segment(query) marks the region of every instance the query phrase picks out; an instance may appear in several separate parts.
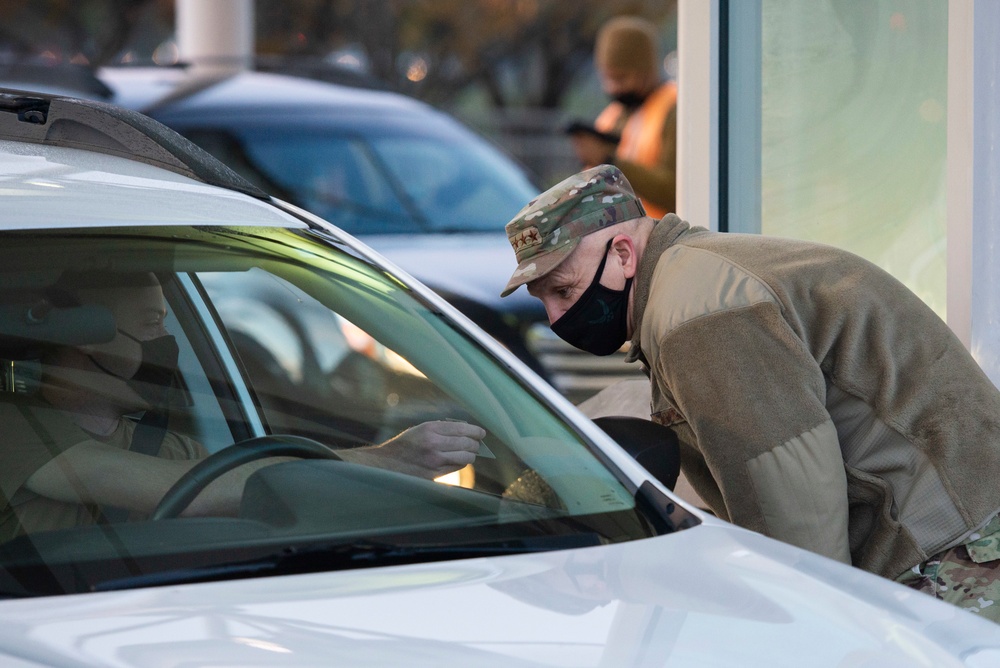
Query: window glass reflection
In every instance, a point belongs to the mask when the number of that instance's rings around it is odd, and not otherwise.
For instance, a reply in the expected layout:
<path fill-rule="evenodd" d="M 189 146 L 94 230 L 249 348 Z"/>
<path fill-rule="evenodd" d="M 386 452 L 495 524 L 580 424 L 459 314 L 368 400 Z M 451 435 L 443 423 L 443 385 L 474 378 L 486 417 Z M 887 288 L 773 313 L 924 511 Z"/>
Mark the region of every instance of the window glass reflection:
<path fill-rule="evenodd" d="M 945 317 L 945 184 L 947 57 L 947 0 L 917 0 L 905 3 L 883 0 L 858 3 L 851 0 L 818 0 L 804 4 L 795 0 L 762 0 L 762 123 L 761 127 L 762 233 L 824 242 L 848 249 L 887 269 Z"/>

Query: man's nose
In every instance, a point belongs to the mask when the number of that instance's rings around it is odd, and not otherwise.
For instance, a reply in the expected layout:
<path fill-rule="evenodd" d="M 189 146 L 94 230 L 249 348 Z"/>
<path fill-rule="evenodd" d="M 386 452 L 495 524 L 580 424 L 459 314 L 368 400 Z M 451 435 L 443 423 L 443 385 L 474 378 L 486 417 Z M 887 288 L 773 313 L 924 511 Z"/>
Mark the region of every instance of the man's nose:
<path fill-rule="evenodd" d="M 566 309 L 551 303 L 547 300 L 543 300 L 544 305 L 549 323 L 551 325 L 553 324 L 565 313 Z"/>

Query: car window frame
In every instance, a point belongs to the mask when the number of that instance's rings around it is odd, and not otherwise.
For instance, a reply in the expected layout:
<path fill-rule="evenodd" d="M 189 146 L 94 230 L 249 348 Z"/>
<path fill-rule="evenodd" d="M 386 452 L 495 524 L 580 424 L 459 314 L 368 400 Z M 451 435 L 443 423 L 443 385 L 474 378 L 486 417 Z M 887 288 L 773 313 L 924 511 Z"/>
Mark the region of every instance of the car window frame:
<path fill-rule="evenodd" d="M 207 380 L 212 378 L 225 382 L 225 387 L 213 386 L 212 390 L 229 427 L 231 443 L 266 435 L 259 403 L 247 383 L 246 374 L 218 316 L 208 299 L 203 287 L 187 272 L 175 272 L 171 288 L 165 291 L 165 296 L 194 353 L 197 357 Z M 207 443 L 202 444 L 211 451 L 219 449 Z"/>

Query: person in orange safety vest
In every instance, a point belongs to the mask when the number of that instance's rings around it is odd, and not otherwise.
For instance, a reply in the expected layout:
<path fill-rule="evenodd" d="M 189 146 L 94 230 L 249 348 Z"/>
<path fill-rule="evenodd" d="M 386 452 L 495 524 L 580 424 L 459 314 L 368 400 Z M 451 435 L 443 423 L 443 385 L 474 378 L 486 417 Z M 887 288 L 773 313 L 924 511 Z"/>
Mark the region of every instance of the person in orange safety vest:
<path fill-rule="evenodd" d="M 641 200 L 649 216 L 658 219 L 675 209 L 676 141 L 676 111 L 677 85 L 671 81 L 663 81 L 656 27 L 641 17 L 619 16 L 604 24 L 598 33 L 595 44 L 595 64 L 604 92 L 613 100 L 597 118 L 592 129 L 577 124 L 568 129 L 575 152 L 585 168 L 603 164 L 614 164 L 626 177 Z"/>

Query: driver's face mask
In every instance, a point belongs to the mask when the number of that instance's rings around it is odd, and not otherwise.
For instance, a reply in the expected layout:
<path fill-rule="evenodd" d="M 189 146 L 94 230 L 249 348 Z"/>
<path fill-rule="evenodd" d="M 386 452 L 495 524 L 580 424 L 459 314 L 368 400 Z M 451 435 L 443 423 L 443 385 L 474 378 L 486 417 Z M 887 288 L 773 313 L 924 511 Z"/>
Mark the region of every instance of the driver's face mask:
<path fill-rule="evenodd" d="M 118 328 L 119 333 L 138 343 L 141 349 L 141 362 L 135 373 L 129 379 L 110 370 L 90 356 L 91 361 L 104 372 L 126 381 L 129 387 L 153 407 L 165 405 L 169 396 L 169 390 L 173 386 L 177 368 L 179 349 L 174 336 L 168 334 L 147 340 L 141 340 Z"/>
<path fill-rule="evenodd" d="M 551 325 L 551 330 L 561 338 L 575 347 L 599 356 L 610 355 L 619 349 L 627 339 L 628 297 L 632 281 L 631 277 L 627 279 L 623 290 L 614 290 L 599 284 L 613 240 L 609 240 L 605 253 L 591 284 L 574 304 L 555 322 Z"/>

